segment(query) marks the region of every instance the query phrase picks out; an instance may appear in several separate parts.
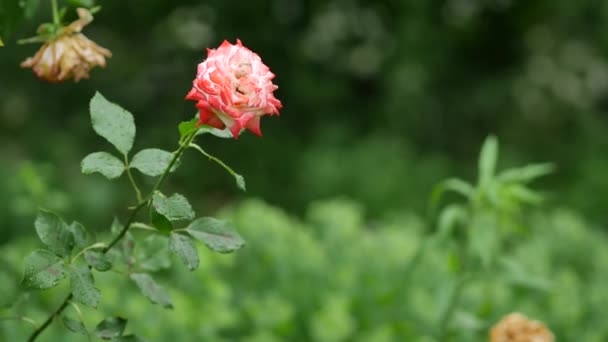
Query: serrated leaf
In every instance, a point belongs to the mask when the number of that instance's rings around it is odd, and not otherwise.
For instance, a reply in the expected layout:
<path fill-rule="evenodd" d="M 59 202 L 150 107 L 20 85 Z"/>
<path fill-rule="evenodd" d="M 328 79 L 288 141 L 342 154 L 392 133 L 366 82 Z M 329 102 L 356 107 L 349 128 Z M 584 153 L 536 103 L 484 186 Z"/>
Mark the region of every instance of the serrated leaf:
<path fill-rule="evenodd" d="M 104 138 L 109 142 L 116 147 L 118 151 L 125 155 L 131 150 L 135 136 L 136 130 L 132 114 L 116 104 L 109 101 L 98 92 L 96 93 L 90 102 L 90 110 L 92 125 L 96 133 Z"/>
<path fill-rule="evenodd" d="M 83 249 L 89 246 L 93 242 L 91 236 L 86 229 L 80 222 L 74 221 L 68 227 L 73 236 L 75 245 L 77 249 Z"/>
<path fill-rule="evenodd" d="M 110 339 L 118 337 L 122 335 L 126 327 L 127 321 L 126 319 L 119 317 L 108 317 L 102 321 L 96 326 L 95 331 L 96 336 L 102 339 Z"/>
<path fill-rule="evenodd" d="M 89 250 L 84 253 L 85 259 L 90 266 L 101 272 L 107 271 L 111 269 L 112 265 L 108 257 L 99 251 Z"/>
<path fill-rule="evenodd" d="M 155 192 L 153 196 L 152 204 L 155 210 L 160 214 L 172 221 L 185 220 L 192 220 L 195 216 L 194 210 L 186 198 L 180 194 L 174 194 L 169 197 L 164 196 L 161 192 Z"/>
<path fill-rule="evenodd" d="M 106 254 L 114 264 L 125 264 L 130 268 L 135 262 L 134 254 L 135 248 L 135 241 L 132 234 L 127 231 L 123 238 L 117 243 L 116 247 L 112 249 Z M 120 233 L 124 227 L 124 225 L 120 223 L 118 219 L 115 217 L 111 226 L 111 231 L 114 236 Z"/>
<path fill-rule="evenodd" d="M 480 154 L 478 166 L 478 170 L 479 174 L 480 184 L 485 184 L 489 182 L 494 176 L 498 157 L 498 142 L 495 136 L 492 135 L 487 137 L 483 144 Z"/>
<path fill-rule="evenodd" d="M 98 304 L 100 300 L 100 292 L 94 285 L 94 280 L 91 272 L 89 268 L 85 266 L 70 265 L 69 269 L 71 289 L 74 299 L 83 304 L 95 308 Z"/>
<path fill-rule="evenodd" d="M 88 335 L 88 333 L 84 324 L 82 321 L 72 319 L 68 317 L 64 316 L 63 315 L 62 320 L 62 321 L 64 325 L 69 331 L 80 334 L 84 335 Z"/>
<path fill-rule="evenodd" d="M 169 248 L 171 252 L 178 256 L 181 260 L 191 271 L 197 269 L 199 265 L 199 259 L 198 252 L 195 245 L 189 236 L 177 233 L 171 233 L 169 241 Z"/>
<path fill-rule="evenodd" d="M 121 176 L 125 169 L 124 163 L 114 156 L 106 152 L 96 152 L 90 154 L 83 159 L 81 163 L 81 172 L 84 174 L 91 174 L 97 172 L 109 179 L 114 179 Z"/>
<path fill-rule="evenodd" d="M 166 308 L 172 308 L 173 306 L 168 294 L 164 289 L 157 284 L 149 274 L 143 273 L 134 273 L 129 276 L 135 283 L 138 287 L 144 296 L 148 298 L 152 303 L 160 305 Z"/>
<path fill-rule="evenodd" d="M 65 276 L 64 265 L 63 260 L 47 250 L 36 250 L 26 257 L 24 261 L 24 277 L 23 282 L 25 286 L 35 289 L 47 289 L 56 286 Z"/>
<path fill-rule="evenodd" d="M 61 256 L 68 256 L 70 253 L 74 245 L 74 237 L 65 222 L 55 214 L 44 210 L 40 210 L 35 221 L 35 229 L 41 241 L 52 251 Z"/>
<path fill-rule="evenodd" d="M 154 235 L 150 235 L 144 239 L 141 243 L 139 243 L 136 252 L 136 258 L 141 269 L 153 272 L 169 268 L 171 265 L 167 240 L 166 236 Z"/>
<path fill-rule="evenodd" d="M 159 149 L 145 149 L 138 152 L 133 158 L 129 166 L 138 170 L 143 174 L 154 177 L 162 175 L 165 170 L 169 165 L 173 157 L 173 153 Z M 173 166 L 171 171 L 175 170 L 177 163 Z"/>
<path fill-rule="evenodd" d="M 173 226 L 172 222 L 165 217 L 157 212 L 153 206 L 151 209 L 150 207 L 150 222 L 152 226 L 161 232 L 167 234 L 172 230 L 173 230 Z"/>
<path fill-rule="evenodd" d="M 192 222 L 185 230 L 194 238 L 202 242 L 211 249 L 217 252 L 224 253 L 228 253 L 244 247 L 245 242 L 242 238 L 227 221 L 217 219 L 210 217 L 202 217 Z"/>

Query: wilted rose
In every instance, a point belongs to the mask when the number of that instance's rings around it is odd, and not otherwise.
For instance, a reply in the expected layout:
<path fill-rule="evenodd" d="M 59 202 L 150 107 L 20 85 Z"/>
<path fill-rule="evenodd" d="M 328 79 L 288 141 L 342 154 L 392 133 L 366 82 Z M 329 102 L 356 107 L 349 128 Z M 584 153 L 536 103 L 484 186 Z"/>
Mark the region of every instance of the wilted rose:
<path fill-rule="evenodd" d="M 553 342 L 554 340 L 553 334 L 547 329 L 545 325 L 540 322 L 528 319 L 527 317 L 519 313 L 511 313 L 505 317 L 493 327 L 490 333 L 490 342 Z"/>
<path fill-rule="evenodd" d="M 90 69 L 96 66 L 106 67 L 106 63 L 105 58 L 113 56 L 110 51 L 96 44 L 81 33 L 82 28 L 91 22 L 93 18 L 89 11 L 83 8 L 77 8 L 79 19 L 62 29 L 54 39 L 45 43 L 34 56 L 29 58 L 20 64 L 23 67 L 31 67 L 38 77 L 47 81 L 54 82 L 61 82 L 72 77 L 76 82 L 83 78 L 88 78 Z"/>
<path fill-rule="evenodd" d="M 199 124 L 204 124 L 219 128 L 228 127 L 236 140 L 243 127 L 260 136 L 260 118 L 265 115 L 278 115 L 282 105 L 280 101 L 274 97 L 273 93 L 278 87 L 271 82 L 275 76 L 257 54 L 242 45 L 241 41 L 237 40 L 236 46 L 225 41 L 216 49 L 208 49 L 207 59 L 198 65 L 197 75 L 193 83 L 193 87 L 187 95 L 185 99 L 197 101 L 196 106 L 199 110 Z"/>

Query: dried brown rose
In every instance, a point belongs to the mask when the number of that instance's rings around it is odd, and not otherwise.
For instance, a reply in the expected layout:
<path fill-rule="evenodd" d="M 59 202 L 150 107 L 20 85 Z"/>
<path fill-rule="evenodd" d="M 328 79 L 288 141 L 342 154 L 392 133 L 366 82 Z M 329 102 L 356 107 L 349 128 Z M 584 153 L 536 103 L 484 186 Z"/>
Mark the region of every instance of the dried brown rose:
<path fill-rule="evenodd" d="M 98 45 L 79 32 L 94 19 L 88 10 L 82 8 L 77 8 L 79 19 L 64 27 L 54 39 L 45 43 L 34 56 L 27 59 L 21 63 L 21 67 L 28 68 L 32 68 L 35 74 L 42 79 L 51 82 L 61 82 L 72 77 L 77 83 L 80 79 L 89 78 L 89 71 L 96 66 L 105 67 L 106 63 L 105 59 L 112 56 L 110 51 Z"/>

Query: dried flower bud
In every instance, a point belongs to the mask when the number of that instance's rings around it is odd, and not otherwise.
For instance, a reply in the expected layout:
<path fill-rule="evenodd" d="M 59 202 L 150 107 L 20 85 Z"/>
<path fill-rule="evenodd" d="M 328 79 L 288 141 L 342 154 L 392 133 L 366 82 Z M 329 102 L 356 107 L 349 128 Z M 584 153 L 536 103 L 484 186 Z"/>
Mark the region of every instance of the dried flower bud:
<path fill-rule="evenodd" d="M 111 52 L 90 40 L 80 32 L 83 28 L 93 20 L 93 18 L 89 11 L 83 8 L 77 8 L 79 19 L 73 22 L 68 26 L 64 27 L 58 35 L 53 39 L 45 43 L 34 56 L 29 58 L 20 64 L 23 67 L 31 67 L 37 76 L 42 79 L 51 82 L 61 82 L 72 77 L 76 82 L 83 78 L 88 78 L 90 69 L 96 66 L 105 67 L 106 63 L 105 58 L 112 56 Z"/>
<path fill-rule="evenodd" d="M 525 316 L 519 313 L 511 313 L 505 317 L 493 327 L 490 333 L 490 342 L 553 342 L 554 340 L 553 334 L 547 328 L 544 324 L 538 321 L 530 320 Z"/>

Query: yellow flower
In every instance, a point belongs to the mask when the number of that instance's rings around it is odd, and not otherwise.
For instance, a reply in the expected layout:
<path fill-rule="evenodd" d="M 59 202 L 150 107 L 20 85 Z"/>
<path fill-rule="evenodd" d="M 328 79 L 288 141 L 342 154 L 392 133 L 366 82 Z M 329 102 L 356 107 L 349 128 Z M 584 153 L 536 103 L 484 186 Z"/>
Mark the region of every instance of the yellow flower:
<path fill-rule="evenodd" d="M 529 319 L 525 316 L 519 313 L 511 313 L 505 317 L 493 327 L 490 333 L 490 342 L 553 342 L 554 340 L 553 334 L 547 328 L 543 323 Z"/>
<path fill-rule="evenodd" d="M 72 77 L 77 82 L 83 78 L 89 78 L 89 72 L 93 67 L 98 66 L 105 67 L 106 63 L 105 58 L 113 56 L 110 51 L 96 44 L 81 33 L 82 28 L 91 22 L 93 18 L 89 11 L 83 8 L 77 8 L 79 19 L 73 22 L 68 26 L 64 27 L 55 38 L 45 43 L 35 55 L 27 59 L 21 63 L 21 67 L 32 68 L 35 74 L 42 79 L 51 82 L 61 82 Z"/>

